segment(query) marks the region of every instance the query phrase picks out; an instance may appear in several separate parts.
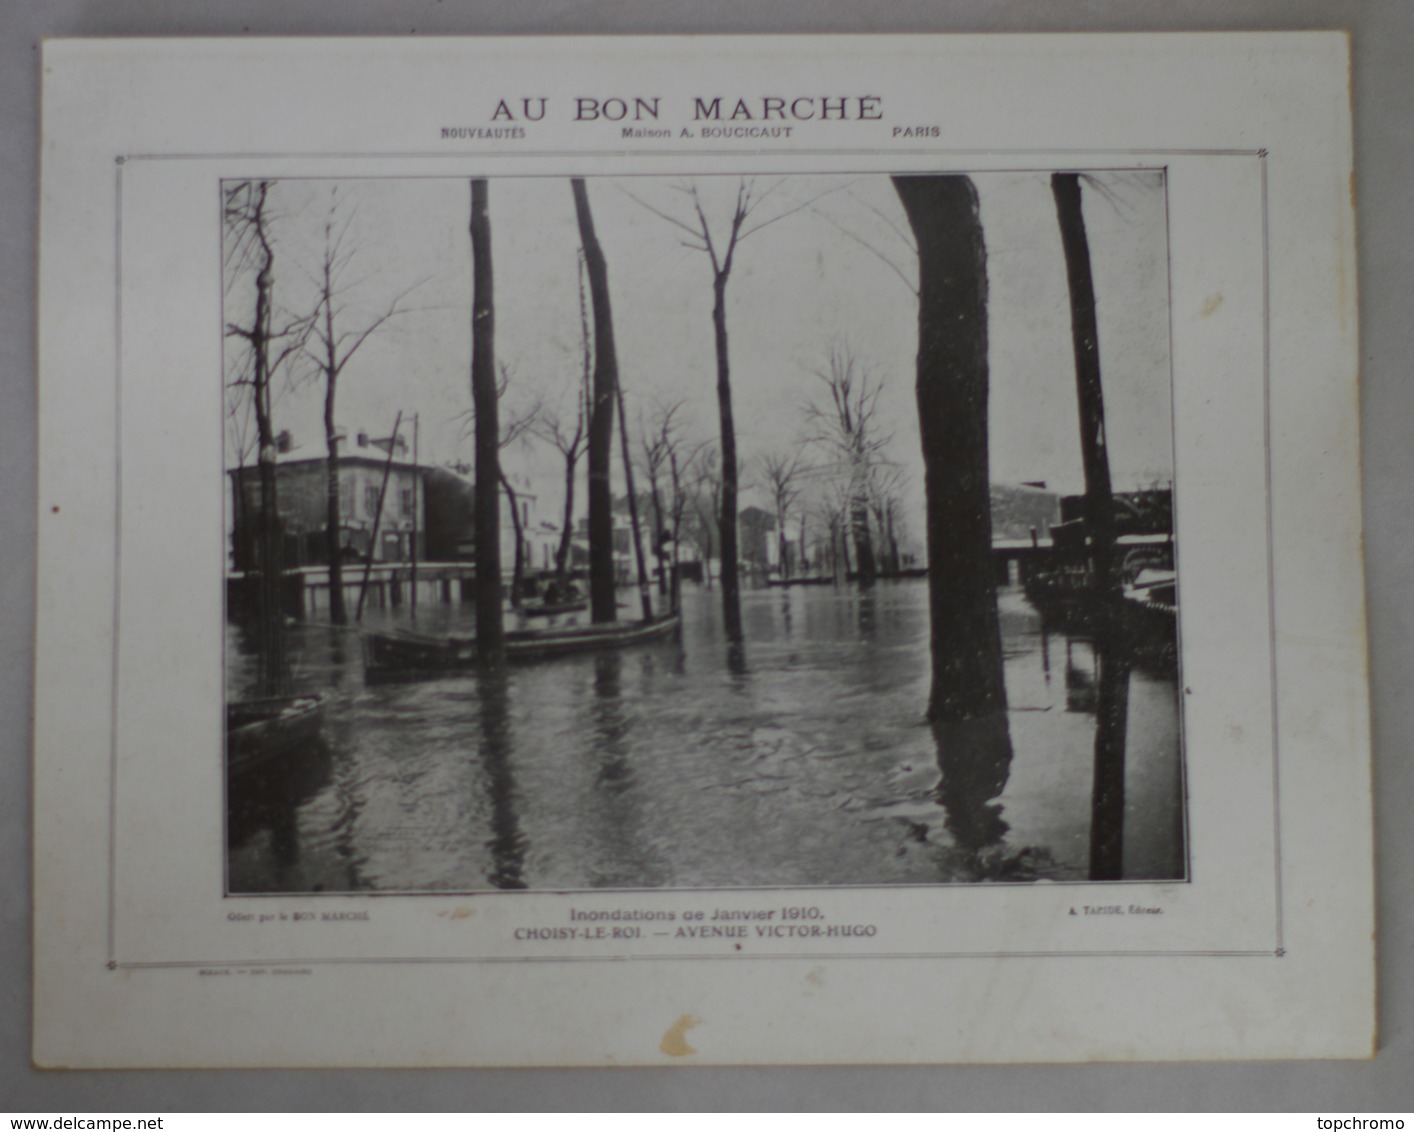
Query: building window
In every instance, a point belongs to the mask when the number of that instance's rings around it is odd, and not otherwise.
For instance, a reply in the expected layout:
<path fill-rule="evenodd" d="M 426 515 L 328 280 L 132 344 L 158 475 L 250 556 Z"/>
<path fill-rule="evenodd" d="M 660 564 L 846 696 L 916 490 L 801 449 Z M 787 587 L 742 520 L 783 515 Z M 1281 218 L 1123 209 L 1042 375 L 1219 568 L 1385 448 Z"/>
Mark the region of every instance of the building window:
<path fill-rule="evenodd" d="M 378 509 L 378 502 L 379 492 L 377 487 L 371 484 L 365 485 L 365 513 L 371 518 L 377 515 Z"/>
<path fill-rule="evenodd" d="M 403 517 L 412 517 L 414 510 L 414 493 L 412 488 L 405 488 L 400 491 L 401 501 L 401 513 Z"/>

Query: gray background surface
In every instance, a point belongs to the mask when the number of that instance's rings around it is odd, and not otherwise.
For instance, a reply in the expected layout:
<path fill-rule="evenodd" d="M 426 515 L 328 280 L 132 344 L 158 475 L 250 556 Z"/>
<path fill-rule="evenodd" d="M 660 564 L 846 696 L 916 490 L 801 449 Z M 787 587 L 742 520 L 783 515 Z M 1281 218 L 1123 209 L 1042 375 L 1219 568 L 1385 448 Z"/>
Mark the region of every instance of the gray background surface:
<path fill-rule="evenodd" d="M 673 0 L 238 0 L 4 0 L 0 5 L 0 537 L 0 1077 L 0 1111 L 60 1112 L 221 1110 L 769 1109 L 919 1110 L 1230 1109 L 1313 1110 L 1328 1114 L 1414 1109 L 1414 930 L 1409 876 L 1414 875 L 1414 848 L 1406 834 L 1414 777 L 1406 750 L 1414 721 L 1407 674 L 1414 670 L 1414 556 L 1408 485 L 1414 481 L 1414 383 L 1407 379 L 1414 357 L 1414 258 L 1407 228 L 1414 185 L 1414 3 L 1409 0 L 964 0 L 718 0 L 712 5 Z M 39 40 L 49 36 L 378 34 L 382 35 L 668 33 L 1264 30 L 1348 27 L 1354 36 L 1362 348 L 1366 551 L 1374 714 L 1381 1034 L 1379 1056 L 1367 1063 L 1228 1065 L 715 1070 L 41 1073 L 30 1068 L 29 762 L 34 569 L 35 317 Z M 1338 839 L 1341 829 L 1320 829 L 1305 835 Z"/>

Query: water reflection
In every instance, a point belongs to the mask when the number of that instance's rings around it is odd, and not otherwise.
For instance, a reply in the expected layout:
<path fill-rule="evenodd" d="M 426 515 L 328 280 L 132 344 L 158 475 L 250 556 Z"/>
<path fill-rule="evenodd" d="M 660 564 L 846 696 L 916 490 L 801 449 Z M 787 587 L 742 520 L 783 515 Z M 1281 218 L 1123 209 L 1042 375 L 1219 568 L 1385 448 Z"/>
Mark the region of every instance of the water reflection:
<path fill-rule="evenodd" d="M 860 592 L 855 603 L 856 607 L 856 625 L 858 637 L 862 641 L 870 640 L 876 636 L 878 605 L 876 590 L 872 587 Z"/>
<path fill-rule="evenodd" d="M 927 592 L 922 582 L 883 580 L 863 597 L 847 586 L 744 592 L 743 616 L 750 655 L 727 648 L 715 591 L 684 588 L 682 636 L 618 653 L 587 654 L 485 674 L 465 672 L 413 683 L 364 687 L 355 637 L 321 628 L 296 629 L 292 642 L 304 678 L 342 692 L 325 725 L 328 748 L 304 767 L 305 785 L 263 786 L 231 801 L 230 878 L 234 891 L 452 891 L 676 886 L 921 884 L 1003 879 L 1182 878 L 1186 867 L 1176 679 L 1171 665 L 1043 622 L 1016 586 L 999 594 L 1009 712 L 991 719 L 937 727 L 919 725 L 928 692 Z M 458 607 L 433 604 L 420 611 L 419 626 L 430 631 L 466 631 Z M 229 641 L 233 694 L 255 673 L 239 633 Z M 390 611 L 369 614 L 397 624 Z"/>
<path fill-rule="evenodd" d="M 272 881 L 277 890 L 287 885 L 296 888 L 302 886 L 299 872 L 301 843 L 298 826 L 299 809 L 330 783 L 333 763 L 332 751 L 322 735 L 289 752 L 288 757 L 270 760 L 244 771 L 228 773 L 227 782 L 227 844 L 229 850 L 238 850 L 264 835 L 268 846 L 266 851 L 273 869 Z M 237 888 L 241 879 L 228 877 L 228 887 Z"/>
<path fill-rule="evenodd" d="M 1129 685 L 1132 662 L 1129 650 L 1119 638 L 1117 631 L 1118 612 L 1114 611 L 1097 638 L 1098 688 L 1096 699 L 1097 718 L 1094 747 L 1090 860 L 1090 880 L 1117 880 L 1123 877 L 1123 849 L 1125 814 L 1125 762 L 1127 741 Z"/>
<path fill-rule="evenodd" d="M 517 791 L 512 769 L 514 746 L 510 706 L 510 677 L 504 667 L 495 667 L 475 673 L 480 710 L 479 714 L 481 746 L 478 752 L 484 778 L 485 797 L 489 800 L 491 838 L 486 842 L 491 854 L 492 867 L 487 880 L 498 889 L 522 889 L 527 886 L 522 878 L 525 846 L 517 815 Z"/>
<path fill-rule="evenodd" d="M 1098 709 L 1098 682 L 1096 678 L 1098 659 L 1090 641 L 1083 639 L 1067 638 L 1065 650 L 1065 671 L 1066 711 L 1094 715 Z"/>
<path fill-rule="evenodd" d="M 594 657 L 594 687 L 595 703 L 592 711 L 594 722 L 593 736 L 597 741 L 590 747 L 599 754 L 596 784 L 612 793 L 622 793 L 631 781 L 631 772 L 626 758 L 625 741 L 628 725 L 622 702 L 622 675 L 623 655 L 618 652 L 607 652 Z"/>
<path fill-rule="evenodd" d="M 624 689 L 624 668 L 629 663 L 638 667 L 638 702 L 655 694 L 658 684 L 658 670 L 652 650 L 634 658 L 615 651 L 593 657 L 592 701 L 587 708 L 592 725 L 583 738 L 583 757 L 593 772 L 591 792 L 592 814 L 586 815 L 591 832 L 589 849 L 593 858 L 589 880 L 594 887 L 656 886 L 664 883 L 653 849 L 643 836 L 643 795 L 635 768 L 635 758 L 639 753 L 633 742 L 635 718 Z"/>
<path fill-rule="evenodd" d="M 939 799 L 946 814 L 945 825 L 958 847 L 973 853 L 1000 842 L 1010 826 L 1001 817 L 1002 807 L 991 801 L 1000 795 L 1006 785 L 1013 755 L 1006 715 L 996 714 L 971 720 L 933 724 L 932 729 L 941 776 Z"/>

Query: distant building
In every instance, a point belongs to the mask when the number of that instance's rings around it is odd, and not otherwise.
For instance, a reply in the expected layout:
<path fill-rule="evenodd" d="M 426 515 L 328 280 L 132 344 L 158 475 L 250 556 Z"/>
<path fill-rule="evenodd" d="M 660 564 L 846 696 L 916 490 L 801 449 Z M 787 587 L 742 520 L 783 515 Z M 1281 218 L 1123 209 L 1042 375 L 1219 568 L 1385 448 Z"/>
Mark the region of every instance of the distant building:
<path fill-rule="evenodd" d="M 637 579 L 637 573 L 627 496 L 612 500 L 612 543 L 614 576 L 617 584 L 625 585 Z M 589 529 L 587 516 L 581 514 L 575 525 L 572 545 L 574 565 L 587 569 L 589 561 Z M 644 550 L 648 568 L 651 574 L 655 563 L 650 546 L 645 540 Z"/>
<path fill-rule="evenodd" d="M 349 446 L 346 429 L 339 434 L 339 544 L 346 561 L 396 562 L 410 559 L 416 538 L 418 557 L 425 557 L 426 530 L 422 477 L 429 470 L 406 459 L 407 444 L 401 436 L 375 439 L 360 429 Z M 276 460 L 276 497 L 283 535 L 283 562 L 286 568 L 327 564 L 327 463 L 324 455 L 296 456 L 288 431 L 278 437 Z M 257 464 L 229 470 L 233 501 L 232 565 L 238 572 L 254 569 L 261 508 L 260 475 Z"/>
<path fill-rule="evenodd" d="M 1116 535 L 1120 537 L 1131 535 L 1173 535 L 1173 509 L 1171 488 L 1155 488 L 1129 492 L 1115 492 L 1113 496 L 1115 509 Z M 1082 519 L 1085 513 L 1085 497 L 1081 495 L 1064 496 L 1060 501 L 1061 521 L 1072 522 Z"/>
<path fill-rule="evenodd" d="M 993 483 L 990 488 L 991 502 L 992 536 L 994 540 L 1007 540 L 1049 537 L 1050 528 L 1062 520 L 1061 498 L 1054 492 L 1047 490 L 1043 481 L 1021 484 Z"/>

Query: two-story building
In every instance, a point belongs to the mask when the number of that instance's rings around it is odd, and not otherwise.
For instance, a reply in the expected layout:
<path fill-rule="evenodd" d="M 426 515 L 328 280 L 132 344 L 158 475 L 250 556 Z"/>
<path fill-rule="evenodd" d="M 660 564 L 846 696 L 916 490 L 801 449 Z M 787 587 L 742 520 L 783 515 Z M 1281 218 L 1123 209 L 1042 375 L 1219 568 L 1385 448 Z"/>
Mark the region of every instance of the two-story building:
<path fill-rule="evenodd" d="M 351 437 L 341 429 L 338 448 L 339 542 L 345 561 L 401 562 L 412 557 L 415 542 L 418 558 L 425 557 L 426 527 L 423 479 L 429 469 L 409 461 L 403 436 L 376 439 L 361 429 Z M 327 564 L 327 461 L 324 455 L 306 455 L 295 449 L 288 431 L 278 437 L 276 457 L 277 508 L 283 533 L 283 561 L 286 568 Z M 232 563 L 237 572 L 255 568 L 261 505 L 259 466 L 252 464 L 230 470 L 233 504 Z"/>

